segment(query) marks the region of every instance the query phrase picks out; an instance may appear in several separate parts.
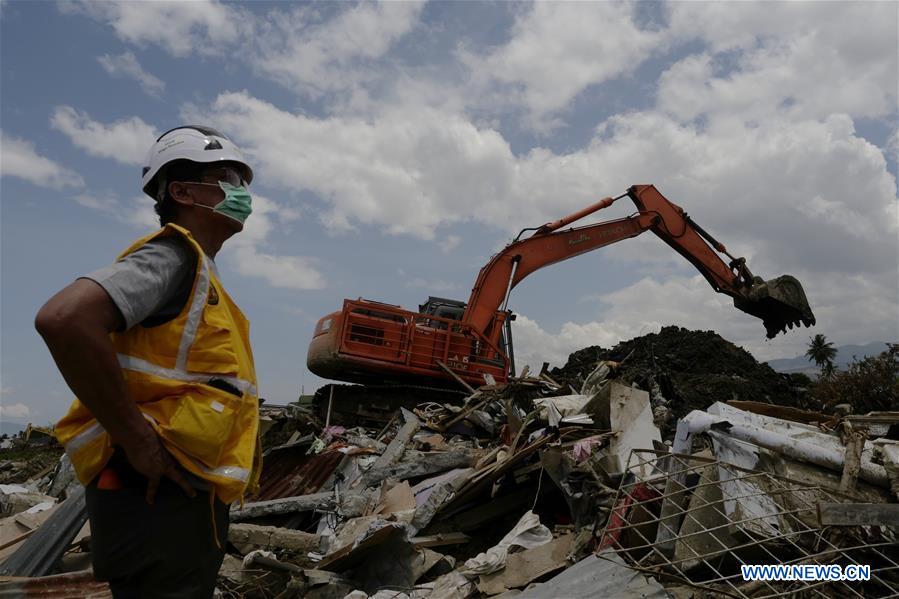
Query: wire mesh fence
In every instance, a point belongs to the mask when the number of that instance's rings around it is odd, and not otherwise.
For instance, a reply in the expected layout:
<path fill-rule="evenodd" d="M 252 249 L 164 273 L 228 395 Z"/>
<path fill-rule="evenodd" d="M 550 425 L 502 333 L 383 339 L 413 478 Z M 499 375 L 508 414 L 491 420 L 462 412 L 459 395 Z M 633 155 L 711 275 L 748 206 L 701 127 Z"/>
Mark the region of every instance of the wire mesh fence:
<path fill-rule="evenodd" d="M 704 589 L 718 596 L 753 598 L 790 596 L 813 597 L 899 597 L 899 546 L 896 539 L 897 526 L 870 526 L 830 527 L 819 524 L 818 505 L 824 503 L 849 503 L 850 498 L 821 486 L 785 478 L 769 472 L 748 470 L 701 455 L 679 455 L 647 450 L 632 450 L 627 470 L 652 473 L 642 479 L 631 476 L 622 480 L 598 548 L 617 552 L 631 568 L 650 574 L 663 582 Z M 745 580 L 741 567 L 767 564 L 787 566 L 840 566 L 826 572 L 852 572 L 846 566 L 870 566 L 869 580 Z M 791 578 L 799 569 L 781 569 L 781 576 Z"/>

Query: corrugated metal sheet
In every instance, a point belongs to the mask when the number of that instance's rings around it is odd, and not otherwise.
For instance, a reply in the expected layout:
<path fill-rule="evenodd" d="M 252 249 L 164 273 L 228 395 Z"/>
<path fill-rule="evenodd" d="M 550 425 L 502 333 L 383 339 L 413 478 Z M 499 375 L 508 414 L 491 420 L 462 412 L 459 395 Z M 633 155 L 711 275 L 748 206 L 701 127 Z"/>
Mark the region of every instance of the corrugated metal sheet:
<path fill-rule="evenodd" d="M 83 571 L 36 578 L 20 578 L 0 582 L 0 598 L 40 597 L 58 599 L 111 599 L 113 596 L 107 583 L 94 580 L 91 570 Z"/>
<path fill-rule="evenodd" d="M 252 499 L 258 501 L 305 495 L 318 492 L 335 471 L 346 456 L 335 448 L 316 455 L 305 455 L 306 446 L 275 451 L 265 457 L 260 484 L 260 494 Z"/>
<path fill-rule="evenodd" d="M 657 581 L 627 567 L 623 560 L 614 553 L 603 553 L 599 556 L 590 555 L 548 581 L 534 586 L 517 595 L 517 599 L 543 599 L 547 597 L 564 597 L 574 599 L 591 599 L 597 597 L 615 597 L 623 599 L 663 599 L 671 597 Z"/>
<path fill-rule="evenodd" d="M 10 556 L 0 565 L 0 574 L 14 576 L 43 576 L 52 572 L 65 550 L 81 529 L 87 519 L 87 513 L 84 496 L 84 488 L 78 484 L 71 494 L 37 530 Z"/>

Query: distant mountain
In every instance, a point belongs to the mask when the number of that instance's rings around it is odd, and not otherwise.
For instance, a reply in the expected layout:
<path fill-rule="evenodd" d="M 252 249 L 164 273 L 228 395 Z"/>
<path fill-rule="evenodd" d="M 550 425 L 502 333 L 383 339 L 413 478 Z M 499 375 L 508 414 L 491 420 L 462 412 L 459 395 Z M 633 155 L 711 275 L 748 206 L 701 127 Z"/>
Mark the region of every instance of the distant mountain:
<path fill-rule="evenodd" d="M 867 356 L 877 356 L 888 348 L 886 342 L 872 342 L 864 345 L 847 345 L 836 347 L 837 353 L 835 364 L 838 369 L 845 369 L 853 359 L 853 357 L 860 359 Z M 820 369 L 804 355 L 791 358 L 769 360 L 767 364 L 776 371 L 786 373 L 796 373 L 801 372 L 811 376 L 817 375 Z"/>

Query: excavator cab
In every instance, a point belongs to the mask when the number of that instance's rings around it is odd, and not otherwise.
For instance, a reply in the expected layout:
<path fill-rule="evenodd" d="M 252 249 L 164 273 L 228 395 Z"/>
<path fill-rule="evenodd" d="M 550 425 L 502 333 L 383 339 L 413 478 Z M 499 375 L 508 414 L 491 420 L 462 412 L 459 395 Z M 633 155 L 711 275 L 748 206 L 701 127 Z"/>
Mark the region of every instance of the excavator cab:
<path fill-rule="evenodd" d="M 429 296 L 427 301 L 423 304 L 419 305 L 419 314 L 425 314 L 432 315 L 453 320 L 461 320 L 466 306 L 465 302 L 433 296 Z"/>
<path fill-rule="evenodd" d="M 773 338 L 779 333 L 800 325 L 813 326 L 816 322 L 801 284 L 794 276 L 784 275 L 765 282 L 761 277 L 754 277 L 747 295 L 743 297 L 734 297 L 734 306 L 740 310 L 761 319 L 765 327 L 768 338 Z"/>

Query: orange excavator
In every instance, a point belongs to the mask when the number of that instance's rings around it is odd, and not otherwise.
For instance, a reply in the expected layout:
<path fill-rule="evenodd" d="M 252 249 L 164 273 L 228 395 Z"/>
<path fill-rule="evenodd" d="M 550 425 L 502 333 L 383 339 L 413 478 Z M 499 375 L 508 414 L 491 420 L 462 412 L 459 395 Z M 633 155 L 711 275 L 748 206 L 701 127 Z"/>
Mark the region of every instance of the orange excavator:
<path fill-rule="evenodd" d="M 467 303 L 432 297 L 415 312 L 397 306 L 363 299 L 344 301 L 343 308 L 318 320 L 307 356 L 308 370 L 324 378 L 363 383 L 410 382 L 438 387 L 459 384 L 477 387 L 487 381 L 504 382 L 515 373 L 510 323 L 514 316 L 508 308 L 509 293 L 521 280 L 542 267 L 651 231 L 700 270 L 715 291 L 733 297 L 734 307 L 762 320 L 769 338 L 796 325 L 814 326 L 815 319 L 799 281 L 788 274 L 766 282 L 750 272 L 744 258 L 737 258 L 652 185 L 634 185 L 620 196 L 607 198 L 559 220 L 523 231 L 481 269 Z M 629 217 L 579 227 L 563 228 L 618 201 L 628 196 L 639 210 Z"/>

